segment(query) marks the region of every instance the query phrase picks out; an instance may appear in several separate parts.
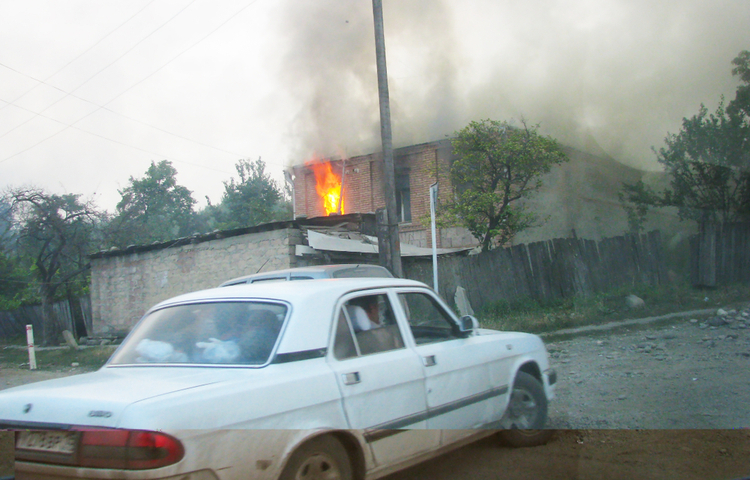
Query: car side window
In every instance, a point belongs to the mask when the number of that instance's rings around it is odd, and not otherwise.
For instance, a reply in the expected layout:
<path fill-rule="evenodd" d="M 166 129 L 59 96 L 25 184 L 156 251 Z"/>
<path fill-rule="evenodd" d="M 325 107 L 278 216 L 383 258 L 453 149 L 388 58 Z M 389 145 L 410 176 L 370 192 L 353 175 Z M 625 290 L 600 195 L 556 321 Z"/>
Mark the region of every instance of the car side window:
<path fill-rule="evenodd" d="M 343 309 L 341 310 L 338 318 L 333 351 L 336 359 L 341 360 L 348 358 L 355 357 L 359 355 L 354 339 L 352 330 Z"/>
<path fill-rule="evenodd" d="M 421 344 L 438 342 L 460 338 L 456 335 L 454 322 L 451 317 L 436 300 L 429 295 L 422 293 L 400 293 L 399 298 L 406 314 L 409 325 L 416 343 Z"/>
<path fill-rule="evenodd" d="M 360 355 L 366 355 L 404 348 L 404 342 L 394 316 L 393 311 L 387 296 L 383 294 L 362 296 L 351 299 L 342 307 L 338 318 L 334 348 L 334 357 L 340 360 Z"/>
<path fill-rule="evenodd" d="M 274 282 L 285 281 L 286 281 L 286 277 L 270 277 L 266 278 L 253 279 L 250 283 Z"/>

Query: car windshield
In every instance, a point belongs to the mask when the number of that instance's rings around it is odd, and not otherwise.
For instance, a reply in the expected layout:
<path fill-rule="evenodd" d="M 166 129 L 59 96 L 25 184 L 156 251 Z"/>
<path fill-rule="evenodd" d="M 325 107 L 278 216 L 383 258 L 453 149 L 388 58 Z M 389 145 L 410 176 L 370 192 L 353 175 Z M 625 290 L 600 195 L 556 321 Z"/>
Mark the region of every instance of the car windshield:
<path fill-rule="evenodd" d="M 155 364 L 204 364 L 259 365 L 267 363 L 278 338 L 288 308 L 284 304 L 265 302 L 214 302 L 209 303 L 182 305 L 165 308 L 152 312 L 141 321 L 108 364 L 112 365 Z"/>

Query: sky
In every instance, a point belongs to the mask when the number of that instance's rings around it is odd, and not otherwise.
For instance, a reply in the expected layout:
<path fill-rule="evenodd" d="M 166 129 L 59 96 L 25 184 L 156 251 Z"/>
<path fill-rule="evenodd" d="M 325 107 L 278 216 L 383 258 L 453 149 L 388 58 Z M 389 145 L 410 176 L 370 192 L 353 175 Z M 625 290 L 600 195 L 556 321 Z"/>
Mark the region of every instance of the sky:
<path fill-rule="evenodd" d="M 381 150 L 371 0 L 0 0 L 0 183 L 0 190 L 31 185 L 53 193 L 76 193 L 112 213 L 131 177 L 141 178 L 152 161 L 170 160 L 178 172 L 178 182 L 191 190 L 199 206 L 220 201 L 224 182 L 236 175 L 237 160 L 262 158 L 273 178 L 282 184 L 284 168 L 316 156 L 353 156 Z M 750 0 L 383 0 L 386 51 L 395 147 L 443 139 L 475 119 L 526 121 L 570 146 L 648 170 L 659 169 L 651 148 L 661 146 L 666 133 L 679 131 L 682 118 L 697 114 L 701 102 L 713 110 L 723 95 L 731 100 L 739 81 L 731 75 L 731 61 L 741 50 L 750 50 Z"/>

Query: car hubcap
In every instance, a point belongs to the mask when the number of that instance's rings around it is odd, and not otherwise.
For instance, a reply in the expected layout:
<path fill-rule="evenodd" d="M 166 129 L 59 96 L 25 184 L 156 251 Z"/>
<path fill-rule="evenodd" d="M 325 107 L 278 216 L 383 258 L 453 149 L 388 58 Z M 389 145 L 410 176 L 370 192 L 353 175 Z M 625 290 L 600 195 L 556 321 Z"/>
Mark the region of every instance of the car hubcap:
<path fill-rule="evenodd" d="M 334 460 L 330 456 L 323 453 L 318 453 L 308 457 L 306 461 L 301 465 L 295 477 L 298 480 L 339 480 L 342 478 L 340 469 Z"/>
<path fill-rule="evenodd" d="M 514 388 L 511 394 L 507 411 L 503 423 L 503 428 L 510 429 L 532 429 L 536 421 L 538 406 L 532 395 L 522 388 Z"/>

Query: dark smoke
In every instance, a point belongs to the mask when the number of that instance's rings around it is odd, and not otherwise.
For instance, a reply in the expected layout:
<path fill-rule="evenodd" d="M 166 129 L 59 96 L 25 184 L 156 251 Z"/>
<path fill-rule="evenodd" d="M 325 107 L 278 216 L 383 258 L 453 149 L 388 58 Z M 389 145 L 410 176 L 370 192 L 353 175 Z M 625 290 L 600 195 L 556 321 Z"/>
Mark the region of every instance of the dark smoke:
<path fill-rule="evenodd" d="M 650 147 L 660 146 L 666 133 L 678 131 L 682 117 L 694 115 L 702 102 L 712 109 L 723 94 L 730 100 L 738 83 L 731 75 L 731 61 L 742 49 L 750 49 L 750 2 L 736 0 L 707 2 L 700 0 L 657 2 L 641 0 L 432 0 L 385 0 L 384 5 L 386 40 L 395 145 L 400 146 L 443 138 L 473 120 L 484 118 L 503 120 L 524 118 L 567 144 L 597 154 L 606 154 L 626 163 L 650 169 L 657 168 Z M 371 2 L 367 0 L 287 0 L 281 11 L 286 40 L 281 79 L 300 109 L 288 135 L 296 147 L 296 164 L 314 152 L 325 155 L 352 155 L 380 150 L 379 125 Z"/>

